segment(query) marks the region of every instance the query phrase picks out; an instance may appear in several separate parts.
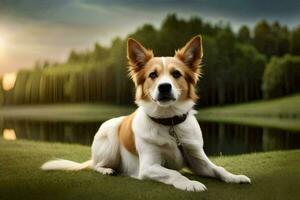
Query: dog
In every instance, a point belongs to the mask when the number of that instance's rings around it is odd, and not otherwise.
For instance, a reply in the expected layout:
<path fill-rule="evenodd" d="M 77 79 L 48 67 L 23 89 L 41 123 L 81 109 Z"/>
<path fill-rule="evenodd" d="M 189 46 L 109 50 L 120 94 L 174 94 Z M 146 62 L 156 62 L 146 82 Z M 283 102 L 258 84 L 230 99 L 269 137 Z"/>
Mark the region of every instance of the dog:
<path fill-rule="evenodd" d="M 199 78 L 203 53 L 201 35 L 194 37 L 180 49 L 176 51 L 174 57 L 154 57 L 152 50 L 147 49 L 137 41 L 131 38 L 127 39 L 127 57 L 129 65 L 129 73 L 135 85 L 136 91 L 135 101 L 138 106 L 135 112 L 128 116 L 124 116 L 111 119 L 103 123 L 94 137 L 91 149 L 92 156 L 91 160 L 81 163 L 61 159 L 49 161 L 41 166 L 41 170 L 80 170 L 89 168 L 105 175 L 110 175 L 116 172 L 141 180 L 148 179 L 171 185 L 178 189 L 188 191 L 203 191 L 207 190 L 206 186 L 200 182 L 188 179 L 178 171 L 186 166 L 196 175 L 215 178 L 228 183 L 252 183 L 246 175 L 234 175 L 223 168 L 212 163 L 206 155 L 203 149 L 203 141 L 201 129 L 196 119 L 193 107 L 197 98 L 195 86 Z"/>

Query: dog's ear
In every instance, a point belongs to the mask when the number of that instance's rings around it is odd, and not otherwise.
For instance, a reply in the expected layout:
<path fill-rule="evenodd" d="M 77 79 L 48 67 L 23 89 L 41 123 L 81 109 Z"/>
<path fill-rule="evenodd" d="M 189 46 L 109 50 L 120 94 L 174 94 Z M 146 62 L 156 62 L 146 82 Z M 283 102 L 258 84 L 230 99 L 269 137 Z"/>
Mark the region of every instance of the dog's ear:
<path fill-rule="evenodd" d="M 142 68 L 153 56 L 153 52 L 150 50 L 148 50 L 135 40 L 131 38 L 130 37 L 127 41 L 127 57 L 130 67 L 130 71 L 135 73 L 142 69 Z"/>
<path fill-rule="evenodd" d="M 175 57 L 176 57 L 182 61 L 189 67 L 194 71 L 197 71 L 201 62 L 203 55 L 202 44 L 202 40 L 200 35 L 193 37 L 186 45 L 177 51 L 176 50 Z"/>

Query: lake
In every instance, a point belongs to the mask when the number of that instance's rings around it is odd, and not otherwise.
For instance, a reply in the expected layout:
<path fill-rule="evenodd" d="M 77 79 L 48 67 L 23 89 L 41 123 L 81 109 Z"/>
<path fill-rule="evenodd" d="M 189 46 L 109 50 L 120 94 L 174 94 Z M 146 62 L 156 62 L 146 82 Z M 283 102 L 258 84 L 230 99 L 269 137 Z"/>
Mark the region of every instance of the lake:
<path fill-rule="evenodd" d="M 204 143 L 204 149 L 208 155 L 230 155 L 257 152 L 292 149 L 300 148 L 300 133 L 260 127 L 253 127 L 242 125 L 238 125 L 218 123 L 199 122 L 203 133 Z M 8 140 L 23 139 L 52 142 L 73 143 L 87 145 L 91 145 L 94 135 L 101 124 L 100 122 L 66 122 L 32 121 L 24 120 L 2 119 L 0 122 L 0 132 L 3 138 Z"/>

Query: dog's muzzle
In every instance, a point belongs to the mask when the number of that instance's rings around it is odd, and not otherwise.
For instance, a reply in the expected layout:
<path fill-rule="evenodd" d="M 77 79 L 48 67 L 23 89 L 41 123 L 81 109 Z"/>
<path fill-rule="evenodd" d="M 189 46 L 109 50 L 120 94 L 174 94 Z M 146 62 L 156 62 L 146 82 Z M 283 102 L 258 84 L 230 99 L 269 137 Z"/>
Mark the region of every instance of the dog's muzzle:
<path fill-rule="evenodd" d="M 176 100 L 172 92 L 172 85 L 168 83 L 163 83 L 158 86 L 158 89 L 159 93 L 157 99 L 157 100 L 162 102 L 171 101 L 171 100 L 174 101 Z"/>

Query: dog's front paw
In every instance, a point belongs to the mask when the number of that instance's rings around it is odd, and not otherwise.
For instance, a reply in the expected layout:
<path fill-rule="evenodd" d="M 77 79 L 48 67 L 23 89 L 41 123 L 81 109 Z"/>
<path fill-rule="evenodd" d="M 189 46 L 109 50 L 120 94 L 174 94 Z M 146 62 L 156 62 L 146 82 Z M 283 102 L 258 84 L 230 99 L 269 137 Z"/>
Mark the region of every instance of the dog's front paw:
<path fill-rule="evenodd" d="M 178 189 L 188 191 L 200 192 L 208 190 L 207 189 L 205 185 L 197 181 L 193 181 L 189 180 L 187 181 L 181 181 L 174 184 L 174 186 Z"/>
<path fill-rule="evenodd" d="M 250 178 L 244 175 L 233 175 L 231 176 L 226 179 L 225 178 L 225 182 L 232 183 L 236 183 L 247 184 L 251 184 L 251 182 Z"/>
<path fill-rule="evenodd" d="M 239 183 L 242 183 L 251 184 L 251 179 L 248 177 L 244 175 L 237 175 L 238 179 L 239 179 Z"/>

